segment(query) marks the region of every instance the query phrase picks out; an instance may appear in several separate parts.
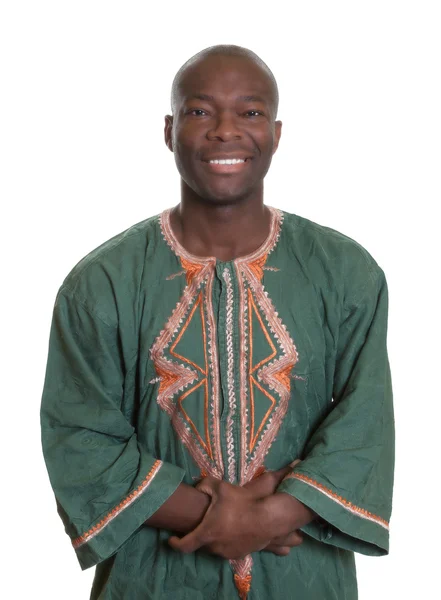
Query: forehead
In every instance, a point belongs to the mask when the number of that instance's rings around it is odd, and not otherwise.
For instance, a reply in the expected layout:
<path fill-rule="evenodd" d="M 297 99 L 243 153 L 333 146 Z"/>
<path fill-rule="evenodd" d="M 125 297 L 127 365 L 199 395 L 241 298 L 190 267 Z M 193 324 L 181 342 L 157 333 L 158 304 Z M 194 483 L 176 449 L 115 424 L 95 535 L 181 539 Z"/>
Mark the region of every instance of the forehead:
<path fill-rule="evenodd" d="M 274 98 L 274 92 L 272 80 L 263 68 L 250 59 L 243 57 L 219 56 L 210 56 L 201 60 L 187 68 L 181 77 L 177 88 L 179 100 L 187 100 L 200 94 L 213 96 L 215 100 L 229 97 L 248 96 L 260 96 L 264 101 L 273 102 Z"/>

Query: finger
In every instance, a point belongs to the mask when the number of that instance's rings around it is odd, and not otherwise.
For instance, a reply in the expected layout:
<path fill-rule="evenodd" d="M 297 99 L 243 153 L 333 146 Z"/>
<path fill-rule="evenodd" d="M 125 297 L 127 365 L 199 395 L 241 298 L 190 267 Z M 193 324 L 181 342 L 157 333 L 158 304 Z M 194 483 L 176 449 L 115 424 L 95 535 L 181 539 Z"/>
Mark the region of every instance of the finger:
<path fill-rule="evenodd" d="M 299 459 L 295 459 L 295 460 L 285 467 L 275 472 L 282 474 L 285 474 L 291 471 L 295 466 L 301 462 L 303 462 Z"/>
<path fill-rule="evenodd" d="M 266 547 L 263 551 L 267 552 L 271 552 L 279 556 L 287 556 L 290 552 L 291 548 L 287 546 L 279 546 L 275 544 L 271 544 Z"/>
<path fill-rule="evenodd" d="M 303 535 L 300 531 L 296 530 L 288 534 L 289 535 L 279 537 L 274 539 L 272 543 L 282 546 L 287 546 L 292 547 L 300 545 L 303 541 Z"/>
<path fill-rule="evenodd" d="M 273 472 L 274 477 L 276 481 L 276 484 L 279 485 L 284 478 L 292 471 L 292 467 L 288 465 L 288 466 Z"/>
<path fill-rule="evenodd" d="M 201 523 L 192 531 L 180 538 L 176 536 L 171 536 L 168 541 L 171 547 L 184 553 L 191 553 L 212 542 L 212 538 L 210 534 L 209 526 L 207 526 L 207 520 L 216 502 L 216 497 L 217 495 L 214 489 L 220 483 L 213 478 L 204 478 L 196 487 L 205 493 L 207 493 L 212 499 Z"/>
<path fill-rule="evenodd" d="M 278 484 L 278 478 L 274 471 L 268 471 L 257 478 L 248 483 L 243 486 L 246 489 L 250 490 L 256 498 L 262 498 L 267 496 L 273 494 Z"/>
<path fill-rule="evenodd" d="M 220 481 L 212 477 L 209 476 L 202 479 L 195 487 L 195 488 L 211 497 L 215 495 L 218 490 Z"/>
<path fill-rule="evenodd" d="M 274 493 L 276 489 L 286 475 L 291 471 L 290 467 L 285 467 L 277 471 L 268 471 L 245 485 L 244 487 L 251 490 L 257 497 L 265 497 Z"/>
<path fill-rule="evenodd" d="M 278 484 L 290 473 L 295 466 L 301 462 L 300 458 L 295 460 L 285 467 L 274 472 L 274 474 L 276 477 Z"/>
<path fill-rule="evenodd" d="M 188 534 L 181 538 L 175 536 L 171 536 L 168 541 L 169 545 L 174 549 L 183 553 L 192 553 L 201 548 L 206 543 L 205 541 L 198 531 L 198 527 L 196 529 Z"/>
<path fill-rule="evenodd" d="M 276 489 L 285 476 L 289 474 L 294 466 L 301 462 L 300 458 L 295 460 L 285 467 L 276 471 L 268 471 L 260 475 L 248 483 L 243 486 L 253 491 L 257 496 L 264 497 L 274 493 Z"/>
<path fill-rule="evenodd" d="M 285 467 L 276 471 L 275 470 L 275 474 L 280 478 L 283 479 L 287 474 L 291 472 L 292 468 L 289 465 Z"/>

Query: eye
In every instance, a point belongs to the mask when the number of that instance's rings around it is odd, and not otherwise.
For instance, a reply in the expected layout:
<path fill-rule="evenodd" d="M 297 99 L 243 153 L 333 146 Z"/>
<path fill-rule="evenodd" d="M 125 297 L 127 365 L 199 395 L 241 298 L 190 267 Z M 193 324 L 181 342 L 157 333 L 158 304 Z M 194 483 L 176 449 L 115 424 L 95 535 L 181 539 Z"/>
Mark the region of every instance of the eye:
<path fill-rule="evenodd" d="M 206 113 L 204 110 L 200 109 L 191 109 L 186 113 L 188 114 L 196 116 L 202 116 L 206 114 Z M 200 114 L 195 114 L 195 113 L 199 113 Z"/>
<path fill-rule="evenodd" d="M 263 116 L 263 113 L 259 111 L 255 110 L 248 110 L 250 111 L 246 111 L 245 115 L 253 117 L 258 116 Z M 250 114 L 253 113 L 255 114 Z"/>

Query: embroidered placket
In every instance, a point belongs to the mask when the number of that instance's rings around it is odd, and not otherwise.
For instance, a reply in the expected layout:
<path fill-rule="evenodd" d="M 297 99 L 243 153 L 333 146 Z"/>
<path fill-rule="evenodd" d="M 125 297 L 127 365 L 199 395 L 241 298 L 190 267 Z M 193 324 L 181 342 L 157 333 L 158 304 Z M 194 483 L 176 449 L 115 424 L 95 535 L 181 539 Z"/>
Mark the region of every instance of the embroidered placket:
<path fill-rule="evenodd" d="M 168 245 L 178 258 L 185 273 L 186 285 L 181 297 L 163 330 L 152 346 L 151 354 L 160 382 L 158 403 L 170 416 L 176 432 L 200 469 L 202 477 L 208 474 L 243 486 L 264 470 L 264 459 L 276 437 L 287 411 L 290 394 L 291 370 L 298 360 L 296 347 L 264 287 L 264 269 L 269 255 L 274 249 L 279 238 L 283 219 L 283 212 L 270 207 L 271 215 L 270 232 L 266 240 L 255 252 L 225 263 L 213 257 L 198 257 L 186 251 L 175 237 L 170 225 L 170 208 L 160 215 L 161 231 Z M 177 344 L 195 319 L 201 319 L 205 360 L 202 365 L 190 359 L 191 348 L 186 350 L 187 355 L 176 351 Z M 251 586 L 252 568 L 252 556 L 230 562 L 234 573 L 234 579 L 240 598 L 245 599 Z M 186 399 L 193 393 L 204 394 L 203 402 L 199 402 L 204 414 L 202 431 L 196 425 L 185 408 Z"/>

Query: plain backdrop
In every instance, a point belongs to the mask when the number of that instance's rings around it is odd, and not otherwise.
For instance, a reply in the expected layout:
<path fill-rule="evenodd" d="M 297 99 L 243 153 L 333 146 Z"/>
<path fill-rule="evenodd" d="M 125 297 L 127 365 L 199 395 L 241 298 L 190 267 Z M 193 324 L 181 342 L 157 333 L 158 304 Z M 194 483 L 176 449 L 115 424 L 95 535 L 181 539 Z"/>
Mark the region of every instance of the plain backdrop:
<path fill-rule="evenodd" d="M 3 568 L 0 592 L 3 598 L 88 599 L 94 568 L 82 572 L 57 512 L 40 447 L 39 410 L 46 362 L 50 322 L 55 295 L 65 276 L 85 254 L 120 231 L 179 202 L 179 180 L 173 156 L 163 142 L 164 115 L 169 113 L 169 91 L 174 74 L 185 60 L 205 47 L 221 43 L 235 43 L 256 51 L 273 71 L 279 84 L 282 139 L 266 180 L 265 202 L 341 231 L 365 246 L 385 272 L 389 287 L 388 347 L 393 381 L 397 433 L 394 502 L 389 556 L 377 558 L 356 555 L 360 600 L 437 597 L 440 554 L 437 527 L 440 422 L 439 227 L 441 136 L 440 2 L 415 1 L 285 2 L 190 2 L 153 4 L 146 2 L 13 0 L 0 4 L 0 73 L 1 291 L 2 405 L 1 453 Z"/>

